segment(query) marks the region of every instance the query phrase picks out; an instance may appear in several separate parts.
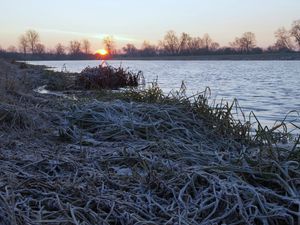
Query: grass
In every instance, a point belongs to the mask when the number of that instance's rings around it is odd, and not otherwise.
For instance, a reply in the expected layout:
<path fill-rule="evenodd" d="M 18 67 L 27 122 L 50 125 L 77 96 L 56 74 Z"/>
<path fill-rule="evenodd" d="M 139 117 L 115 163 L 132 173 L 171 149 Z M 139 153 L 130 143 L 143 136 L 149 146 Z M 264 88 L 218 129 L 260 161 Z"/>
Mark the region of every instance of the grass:
<path fill-rule="evenodd" d="M 235 120 L 235 111 L 239 110 L 237 102 L 220 104 L 213 107 L 209 106 L 207 99 L 208 90 L 193 97 L 192 101 L 184 96 L 184 90 L 165 96 L 156 85 L 142 92 L 133 90 L 125 92 L 125 100 L 106 102 L 93 101 L 73 108 L 65 114 L 66 126 L 61 127 L 60 134 L 62 139 L 84 148 L 101 146 L 103 142 L 121 146 L 118 150 L 88 153 L 93 158 L 92 171 L 103 179 L 101 191 L 93 192 L 93 200 L 98 207 L 95 213 L 100 222 L 111 224 L 172 224 L 181 222 L 183 224 L 212 224 L 216 223 L 235 224 L 294 224 L 300 221 L 298 212 L 299 208 L 299 158 L 291 158 L 291 154 L 299 154 L 299 147 L 284 150 L 273 146 L 275 140 L 271 138 L 279 127 L 269 130 L 261 129 L 256 131 L 255 135 L 250 135 L 250 121 Z M 86 210 L 90 207 L 85 200 L 73 207 L 78 209 L 78 223 L 85 222 L 92 225 L 97 220 L 92 220 Z M 81 162 L 86 163 L 85 159 L 81 158 Z"/>
<path fill-rule="evenodd" d="M 163 92 L 156 83 L 153 83 L 151 87 L 140 91 L 140 90 L 133 89 L 125 92 L 124 95 L 131 101 L 162 104 L 171 104 L 180 107 L 184 107 L 187 112 L 193 112 L 195 116 L 203 120 L 206 126 L 220 136 L 225 136 L 244 143 L 249 143 L 251 140 L 250 131 L 251 133 L 251 126 L 250 122 L 246 120 L 245 116 L 240 107 L 237 100 L 234 100 L 231 104 L 227 102 L 221 102 L 215 105 L 210 105 L 208 101 L 210 94 L 210 89 L 208 88 L 202 92 L 190 97 L 186 96 L 186 88 L 184 83 L 179 91 L 175 92 L 171 92 L 167 95 L 164 95 Z M 242 115 L 242 120 L 237 119 L 236 114 Z"/>
<path fill-rule="evenodd" d="M 18 107 L 17 106 L 13 106 L 8 104 L 4 104 L 0 103 L 0 123 L 1 127 L 15 128 L 28 129 L 33 126 L 34 122 L 34 121 L 30 116 L 28 112 L 25 111 L 27 110 L 18 109 Z"/>
<path fill-rule="evenodd" d="M 90 68 L 92 67 L 88 67 L 83 70 L 79 76 L 76 81 L 77 85 L 85 89 L 116 89 L 124 87 L 136 87 L 139 85 L 139 81 L 143 78 L 142 72 L 135 73 L 127 70 L 121 67 L 116 68 L 108 65 L 99 65 L 101 66 Z"/>
<path fill-rule="evenodd" d="M 43 76 L 43 77 L 46 81 L 46 85 L 48 90 L 53 91 L 61 91 L 74 90 L 75 88 L 75 77 L 79 75 L 75 73 L 64 72 L 62 71 L 60 72 L 48 70 L 45 70 Z"/>
<path fill-rule="evenodd" d="M 257 127 L 243 115 L 237 101 L 230 103 L 209 104 L 208 100 L 210 93 L 209 89 L 191 97 L 186 97 L 184 84 L 180 91 L 165 95 L 155 83 L 152 87 L 141 90 L 133 89 L 118 93 L 102 90 L 82 93 L 78 101 L 62 102 L 56 99 L 49 98 L 46 106 L 40 108 L 34 103 L 31 108 L 26 110 L 16 103 L 13 109 L 8 107 L 3 103 L 0 104 L 0 122 L 4 126 L 15 124 L 10 132 L 0 132 L 0 223 L 5 225 L 12 224 L 165 224 L 299 224 L 300 159 L 299 138 L 290 146 L 281 147 L 278 142 L 289 136 L 285 120 L 271 128 L 263 127 L 259 122 Z M 33 128 L 27 125 L 34 121 Z M 13 129 L 17 131 L 14 137 Z"/>
<path fill-rule="evenodd" d="M 44 70 L 43 73 L 43 79 L 45 80 L 47 89 L 51 91 L 58 91 L 81 90 L 89 90 L 98 91 L 115 89 L 119 89 L 125 87 L 136 87 L 143 82 L 143 76 L 142 72 L 135 73 L 127 70 L 121 67 L 116 68 L 108 65 L 107 66 L 102 65 L 93 68 L 89 67 L 85 68 L 81 73 L 70 73 L 65 69 L 59 72 L 58 71 Z M 21 63 L 20 67 L 23 65 Z"/>

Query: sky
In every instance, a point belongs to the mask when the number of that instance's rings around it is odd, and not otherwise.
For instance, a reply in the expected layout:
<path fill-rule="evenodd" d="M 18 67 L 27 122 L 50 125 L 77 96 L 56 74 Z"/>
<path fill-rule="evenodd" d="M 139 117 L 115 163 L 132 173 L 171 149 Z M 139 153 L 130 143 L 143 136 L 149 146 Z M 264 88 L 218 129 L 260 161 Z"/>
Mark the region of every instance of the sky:
<path fill-rule="evenodd" d="M 139 46 L 145 39 L 155 44 L 162 39 L 165 33 L 171 29 L 178 33 L 186 32 L 194 36 L 201 36 L 208 32 L 211 37 L 222 45 L 226 45 L 245 32 L 250 31 L 255 33 L 259 46 L 265 47 L 273 43 L 275 30 L 283 26 L 289 28 L 294 20 L 300 19 L 300 0 L 180 0 L 63 0 L 0 0 L 0 46 L 5 49 L 11 45 L 17 46 L 20 35 L 29 29 L 34 29 L 40 33 L 42 43 L 49 47 L 53 47 L 59 42 L 67 45 L 70 40 L 90 39 L 94 50 L 102 47 L 102 40 L 105 35 L 113 35 L 119 47 L 129 42 Z"/>

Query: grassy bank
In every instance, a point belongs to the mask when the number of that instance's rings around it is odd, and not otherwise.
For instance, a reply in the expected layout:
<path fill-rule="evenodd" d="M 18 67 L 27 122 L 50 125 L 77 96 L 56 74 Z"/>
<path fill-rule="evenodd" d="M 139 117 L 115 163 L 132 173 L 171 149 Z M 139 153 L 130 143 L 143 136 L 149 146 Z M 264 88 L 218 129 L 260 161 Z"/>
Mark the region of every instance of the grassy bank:
<path fill-rule="evenodd" d="M 294 143 L 283 147 L 280 143 L 290 136 L 285 132 L 278 133 L 284 124 L 273 129 L 260 127 L 253 133 L 249 121 L 236 119 L 236 112 L 241 114 L 237 102 L 219 104 L 212 107 L 207 102 L 208 90 L 190 98 L 184 96 L 184 89 L 166 96 L 156 85 L 141 91 L 131 90 L 121 93 L 109 91 L 94 91 L 73 90 L 74 74 L 46 72 L 41 67 L 30 67 L 22 68 L 17 64 L 0 61 L 0 127 L 0 224 L 215 224 L 296 224 L 300 222 L 299 206 L 300 174 L 300 148 Z M 52 88 L 63 95 L 43 95 L 33 91 L 36 87 L 51 84 Z"/>

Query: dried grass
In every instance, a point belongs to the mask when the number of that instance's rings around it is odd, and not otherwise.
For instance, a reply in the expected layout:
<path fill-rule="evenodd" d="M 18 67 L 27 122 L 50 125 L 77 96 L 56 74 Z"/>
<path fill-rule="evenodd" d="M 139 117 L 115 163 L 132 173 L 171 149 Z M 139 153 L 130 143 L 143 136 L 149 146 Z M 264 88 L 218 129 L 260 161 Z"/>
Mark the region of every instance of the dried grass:
<path fill-rule="evenodd" d="M 18 129 L 27 130 L 32 129 L 37 127 L 37 124 L 42 125 L 43 123 L 39 117 L 39 113 L 37 109 L 33 107 L 24 108 L 17 105 L 8 104 L 0 103 L 0 128 L 5 130 L 6 129 L 15 129 L 20 130 Z"/>
<path fill-rule="evenodd" d="M 97 67 L 88 67 L 83 70 L 78 78 L 77 77 L 76 84 L 80 87 L 87 89 L 116 89 L 124 87 L 135 87 L 139 85 L 139 81 L 143 78 L 142 72 L 135 73 L 127 70 L 121 67 L 116 68 L 109 65 L 100 65 Z"/>
<path fill-rule="evenodd" d="M 260 129 L 255 135 L 251 135 L 249 122 L 236 119 L 235 113 L 239 110 L 238 103 L 209 106 L 207 100 L 208 90 L 190 98 L 185 97 L 183 89 L 179 92 L 164 96 L 158 87 L 154 86 L 151 90 L 125 92 L 124 98 L 131 101 L 118 100 L 110 102 L 94 101 L 77 104 L 62 114 L 57 114 L 60 140 L 55 145 L 51 142 L 25 148 L 21 144 L 14 154 L 4 147 L 0 153 L 0 223 L 5 225 L 12 224 L 135 224 L 272 224 L 296 224 L 300 222 L 299 207 L 300 175 L 299 158 L 292 158 L 299 155 L 300 150 L 296 142 L 293 148 L 280 149 L 273 145 L 274 139 L 270 139 L 277 129 Z"/>
<path fill-rule="evenodd" d="M 46 85 L 48 90 L 53 91 L 62 91 L 71 90 L 75 88 L 75 77 L 79 75 L 78 74 L 66 72 L 57 72 L 49 70 L 45 70 L 43 74 L 44 78 L 47 82 Z"/>

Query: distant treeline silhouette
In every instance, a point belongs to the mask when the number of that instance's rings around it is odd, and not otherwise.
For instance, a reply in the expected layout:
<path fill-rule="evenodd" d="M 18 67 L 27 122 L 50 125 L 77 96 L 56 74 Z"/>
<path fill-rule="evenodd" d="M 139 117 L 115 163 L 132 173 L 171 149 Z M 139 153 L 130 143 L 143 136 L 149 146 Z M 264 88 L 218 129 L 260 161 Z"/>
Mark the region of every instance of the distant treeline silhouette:
<path fill-rule="evenodd" d="M 113 36 L 108 36 L 103 39 L 104 46 L 109 53 L 111 57 L 115 56 L 132 57 L 144 57 L 167 56 L 193 56 L 216 55 L 256 54 L 271 53 L 286 53 L 299 52 L 300 46 L 300 20 L 293 21 L 291 28 L 287 29 L 283 27 L 279 28 L 274 34 L 276 39 L 275 43 L 267 48 L 262 48 L 257 45 L 256 37 L 254 33 L 250 32 L 246 32 L 239 37 L 237 37 L 227 46 L 222 46 L 211 38 L 209 34 L 205 34 L 201 37 L 194 37 L 185 32 L 178 36 L 174 31 L 168 31 L 162 40 L 156 45 L 152 44 L 145 40 L 139 49 L 134 44 L 130 43 L 126 44 L 122 49 L 116 49 L 116 43 Z M 81 41 L 76 40 L 70 41 L 68 46 L 65 46 L 60 43 L 57 44 L 54 49 L 49 50 L 41 43 L 39 33 L 34 30 L 28 30 L 25 34 L 21 35 L 19 39 L 18 48 L 12 45 L 6 49 L 0 48 L 0 57 L 28 60 L 49 60 L 94 59 L 95 55 L 91 51 L 91 45 L 89 40 L 85 39 Z"/>

